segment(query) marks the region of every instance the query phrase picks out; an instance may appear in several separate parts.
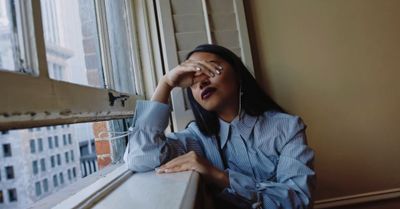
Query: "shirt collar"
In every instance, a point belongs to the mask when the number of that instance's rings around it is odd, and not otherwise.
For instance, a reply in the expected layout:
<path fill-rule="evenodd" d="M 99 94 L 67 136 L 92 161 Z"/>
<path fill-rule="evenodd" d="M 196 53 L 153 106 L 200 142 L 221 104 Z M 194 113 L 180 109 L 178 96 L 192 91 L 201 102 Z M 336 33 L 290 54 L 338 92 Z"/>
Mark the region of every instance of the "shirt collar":
<path fill-rule="evenodd" d="M 241 117 L 237 117 L 230 123 L 226 122 L 221 119 L 219 119 L 220 129 L 219 133 L 220 139 L 221 144 L 220 142 L 221 149 L 224 147 L 229 137 L 231 128 L 236 128 L 237 130 L 244 140 L 248 140 L 249 137 L 254 127 L 257 120 L 257 116 L 252 116 L 247 114 L 243 112 L 241 113 Z"/>

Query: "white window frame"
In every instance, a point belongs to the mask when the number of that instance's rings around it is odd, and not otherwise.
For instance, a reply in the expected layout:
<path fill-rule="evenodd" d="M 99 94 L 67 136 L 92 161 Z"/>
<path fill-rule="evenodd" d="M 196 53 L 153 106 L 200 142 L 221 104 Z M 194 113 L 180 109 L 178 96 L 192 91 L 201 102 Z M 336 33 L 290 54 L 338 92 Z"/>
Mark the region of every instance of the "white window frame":
<path fill-rule="evenodd" d="M 34 46 L 27 44 L 26 52 L 32 57 L 37 57 L 37 59 L 31 59 L 28 68 L 36 69 L 39 75 L 37 77 L 20 73 L 5 71 L 0 71 L 0 93 L 5 99 L 0 99 L 0 105 L 2 109 L 0 113 L 0 130 L 5 130 L 84 122 L 104 121 L 114 119 L 128 118 L 133 116 L 136 100 L 146 98 L 145 93 L 148 92 L 147 96 L 154 90 L 157 80 L 157 71 L 161 65 L 155 60 L 161 55 L 154 55 L 158 47 L 158 43 L 153 38 L 158 35 L 154 30 L 155 25 L 142 25 L 143 29 L 151 32 L 144 33 L 132 32 L 132 50 L 135 57 L 135 79 L 137 95 L 129 95 L 109 89 L 101 89 L 50 79 L 48 70 L 41 16 L 41 8 L 40 1 L 34 1 L 18 0 L 20 8 L 24 15 L 21 19 L 23 40 L 28 43 L 34 41 Z M 99 33 L 101 41 L 103 67 L 105 76 L 111 74 L 108 63 L 112 63 L 107 53 L 107 41 L 105 37 L 105 27 L 99 27 Z M 124 103 L 116 101 L 112 106 L 109 101 L 110 93 L 115 96 L 124 95 L 129 96 Z M 104 11 L 104 0 L 96 0 L 96 5 L 98 17 L 102 16 L 101 11 Z M 135 4 L 142 7 L 146 5 L 144 1 L 128 0 L 129 7 L 135 10 Z M 33 27 L 29 26 L 29 21 L 22 21 L 24 17 L 28 18 L 30 13 L 33 18 Z M 139 21 L 131 21 L 132 27 L 138 30 L 136 24 L 144 24 Z M 136 11 L 132 10 L 131 15 L 134 20 L 138 16 Z M 107 82 L 107 86 L 112 86 L 109 78 Z M 152 19 L 148 17 L 140 17 L 140 19 Z M 31 48 L 35 48 L 34 53 Z M 141 68 L 146 65 L 146 69 Z"/>

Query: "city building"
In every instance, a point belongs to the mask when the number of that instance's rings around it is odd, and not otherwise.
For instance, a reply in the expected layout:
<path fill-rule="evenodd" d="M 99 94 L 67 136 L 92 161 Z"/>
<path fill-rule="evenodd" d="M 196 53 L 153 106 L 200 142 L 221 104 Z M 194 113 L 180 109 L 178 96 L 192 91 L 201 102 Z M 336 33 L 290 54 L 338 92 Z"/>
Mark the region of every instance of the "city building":
<path fill-rule="evenodd" d="M 7 209 L 10 208 L 24 208 L 41 199 L 51 194 L 76 181 L 80 176 L 79 150 L 79 146 L 72 134 L 72 128 L 68 125 L 63 126 L 52 126 L 37 128 L 4 132 L 1 133 L 0 138 L 1 149 L 0 156 L 0 180 L 0 198 L 1 208 Z"/>

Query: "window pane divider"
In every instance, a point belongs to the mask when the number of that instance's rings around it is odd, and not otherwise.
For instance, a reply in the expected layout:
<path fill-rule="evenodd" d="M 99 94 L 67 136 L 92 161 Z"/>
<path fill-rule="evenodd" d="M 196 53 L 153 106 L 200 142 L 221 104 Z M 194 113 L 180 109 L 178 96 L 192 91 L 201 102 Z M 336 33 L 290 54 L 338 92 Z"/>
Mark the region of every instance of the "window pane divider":
<path fill-rule="evenodd" d="M 34 39 L 36 50 L 37 61 L 36 66 L 30 66 L 36 68 L 39 74 L 39 78 L 46 79 L 50 79 L 48 69 L 46 54 L 46 50 L 45 43 L 43 28 L 42 19 L 42 14 L 40 1 L 31 1 L 32 7 L 33 17 Z M 34 63 L 29 63 L 32 64 Z"/>
<path fill-rule="evenodd" d="M 115 86 L 114 81 L 114 77 L 112 71 L 112 65 L 110 47 L 110 42 L 108 38 L 107 32 L 108 30 L 107 26 L 106 11 L 105 0 L 97 0 L 99 1 L 94 1 L 95 6 L 95 10 L 96 16 L 98 23 L 97 27 L 99 36 L 100 47 L 101 57 L 104 75 L 104 81 L 106 88 L 111 88 Z"/>

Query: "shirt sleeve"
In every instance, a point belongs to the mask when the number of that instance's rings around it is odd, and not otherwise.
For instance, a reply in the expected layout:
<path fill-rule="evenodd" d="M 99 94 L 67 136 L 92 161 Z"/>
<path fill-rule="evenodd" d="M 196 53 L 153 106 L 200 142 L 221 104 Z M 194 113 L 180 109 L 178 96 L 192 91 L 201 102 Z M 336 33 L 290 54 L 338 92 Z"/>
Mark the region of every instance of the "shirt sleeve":
<path fill-rule="evenodd" d="M 312 208 L 312 192 L 314 188 L 315 180 L 315 173 L 313 167 L 314 152 L 306 145 L 305 127 L 299 118 L 295 123 L 291 124 L 288 133 L 289 139 L 286 144 L 282 148 L 277 166 L 276 175 L 276 181 L 266 181 L 258 182 L 251 177 L 230 169 L 225 170 L 228 174 L 230 183 L 229 187 L 224 190 L 220 195 L 225 199 L 229 199 L 240 206 L 247 202 L 253 208 L 263 208 L 274 209 L 280 208 L 289 209 Z"/>
<path fill-rule="evenodd" d="M 127 164 L 129 169 L 133 171 L 143 172 L 152 170 L 167 161 L 175 157 L 183 154 L 193 149 L 198 154 L 202 155 L 201 149 L 195 139 L 196 138 L 192 132 L 188 129 L 175 133 L 170 133 L 167 138 L 164 132 L 168 124 L 170 109 L 168 105 L 162 103 L 151 101 L 138 101 L 136 105 L 135 115 L 133 121 L 133 126 L 129 138 L 127 149 L 125 153 L 125 161 Z"/>

